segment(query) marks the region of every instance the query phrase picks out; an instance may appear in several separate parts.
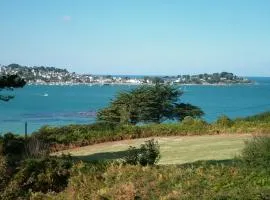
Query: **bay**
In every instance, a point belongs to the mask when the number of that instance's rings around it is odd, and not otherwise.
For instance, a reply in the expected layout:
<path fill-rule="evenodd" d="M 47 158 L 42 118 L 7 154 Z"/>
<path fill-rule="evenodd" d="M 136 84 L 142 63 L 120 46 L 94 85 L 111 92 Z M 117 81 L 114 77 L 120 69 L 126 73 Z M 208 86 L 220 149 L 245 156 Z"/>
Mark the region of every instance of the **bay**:
<path fill-rule="evenodd" d="M 120 91 L 132 89 L 137 86 L 118 85 L 104 86 L 95 85 L 91 86 L 85 85 L 63 86 L 35 85 L 28 85 L 22 89 L 15 90 L 11 92 L 17 97 L 9 102 L 0 102 L 0 133 L 12 132 L 20 134 L 24 133 L 24 123 L 28 122 L 28 132 L 30 133 L 45 125 L 58 126 L 70 124 L 80 124 L 93 123 L 95 120 L 95 115 L 98 110 L 108 105 L 111 99 Z M 219 86 L 201 85 L 180 86 L 184 93 L 180 101 L 190 103 L 201 107 L 205 113 L 204 119 L 210 122 L 214 121 L 218 116 L 225 115 L 234 118 L 247 116 L 270 110 L 270 78 L 256 77 L 258 78 L 250 78 L 257 83 L 250 85 L 223 85 Z"/>

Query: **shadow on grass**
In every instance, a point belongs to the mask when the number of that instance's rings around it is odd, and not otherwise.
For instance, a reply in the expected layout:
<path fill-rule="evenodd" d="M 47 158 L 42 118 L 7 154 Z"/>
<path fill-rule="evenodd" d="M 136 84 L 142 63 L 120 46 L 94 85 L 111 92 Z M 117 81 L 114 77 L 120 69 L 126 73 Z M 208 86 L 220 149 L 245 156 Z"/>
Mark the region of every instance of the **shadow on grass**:
<path fill-rule="evenodd" d="M 129 150 L 124 150 L 126 151 L 108 152 L 96 153 L 88 155 L 82 156 L 73 156 L 73 158 L 77 160 L 90 161 L 107 161 L 123 159 L 127 155 L 128 151 Z M 201 160 L 189 163 L 177 164 L 174 165 L 181 167 L 196 167 L 204 165 L 221 165 L 228 166 L 237 165 L 241 163 L 242 162 L 238 159 L 226 159 L 224 160 Z"/>
<path fill-rule="evenodd" d="M 85 161 L 90 161 L 107 160 L 115 160 L 122 159 L 127 155 L 128 151 L 126 150 L 127 151 L 110 152 L 95 153 L 93 154 L 82 156 L 71 156 L 75 159 L 77 159 Z"/>

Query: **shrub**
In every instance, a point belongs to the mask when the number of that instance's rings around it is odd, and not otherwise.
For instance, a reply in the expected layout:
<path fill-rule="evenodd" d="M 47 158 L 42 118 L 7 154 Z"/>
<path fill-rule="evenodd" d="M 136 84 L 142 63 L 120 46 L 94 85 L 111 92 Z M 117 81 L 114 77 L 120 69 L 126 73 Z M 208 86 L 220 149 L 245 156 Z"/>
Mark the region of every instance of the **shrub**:
<path fill-rule="evenodd" d="M 183 119 L 182 124 L 185 125 L 192 125 L 194 123 L 194 119 L 192 117 L 188 116 L 187 116 Z"/>
<path fill-rule="evenodd" d="M 233 121 L 228 117 L 224 115 L 222 116 L 221 116 L 217 119 L 216 123 L 218 126 L 225 127 L 231 127 L 233 125 Z"/>
<path fill-rule="evenodd" d="M 41 192 L 45 193 L 50 192 L 59 192 L 63 190 L 67 186 L 70 175 L 72 164 L 72 159 L 68 156 L 64 156 L 60 158 L 48 157 L 40 159 L 30 159 L 23 161 L 23 162 L 18 169 L 18 171 L 10 181 L 5 190 L 1 195 L 0 199 L 17 199 L 20 197 L 28 197 L 30 194 L 30 192 Z"/>
<path fill-rule="evenodd" d="M 8 133 L 4 135 L 2 145 L 2 151 L 4 155 L 18 155 L 23 153 L 24 147 L 24 139 L 22 137 L 15 135 L 11 133 Z"/>
<path fill-rule="evenodd" d="M 269 112 L 265 112 L 255 115 L 246 117 L 241 120 L 252 122 L 269 122 L 270 120 L 270 112 L 268 111 Z"/>
<path fill-rule="evenodd" d="M 2 156 L 3 154 L 6 158 L 7 163 L 9 167 L 10 167 L 14 170 L 22 159 L 24 155 L 24 146 L 25 142 L 23 137 L 16 135 L 15 135 L 11 133 L 8 133 L 4 135 L 2 139 L 1 150 Z"/>
<path fill-rule="evenodd" d="M 269 199 L 269 188 L 270 184 L 269 175 L 265 172 L 261 172 L 248 169 L 237 164 L 239 162 L 231 163 L 197 162 L 199 163 L 189 164 L 184 166 L 168 165 L 145 167 L 130 165 L 109 165 L 102 169 L 94 167 L 83 167 L 83 169 L 78 169 L 78 173 L 71 177 L 68 187 L 65 191 L 54 197 L 54 199 L 117 199 L 133 199 L 176 199 L 214 199 L 218 200 L 225 199 Z"/>
<path fill-rule="evenodd" d="M 0 155 L 0 192 L 4 190 L 3 189 L 5 188 L 8 178 L 7 169 L 7 162 L 4 156 Z"/>
<path fill-rule="evenodd" d="M 39 139 L 39 138 L 34 135 L 34 136 L 27 138 L 25 142 L 24 153 L 26 158 L 34 158 L 41 157 L 49 155 L 49 144 L 44 141 Z"/>
<path fill-rule="evenodd" d="M 138 149 L 135 147 L 130 146 L 128 150 L 127 154 L 124 159 L 125 161 L 125 163 L 133 165 L 137 165 L 139 162 L 139 149 Z"/>
<path fill-rule="evenodd" d="M 128 151 L 127 155 L 124 160 L 125 160 L 125 163 L 133 165 L 135 165 L 139 164 L 143 166 L 149 165 L 153 165 L 155 164 L 159 161 L 160 157 L 160 148 L 158 142 L 153 139 L 146 141 L 145 143 L 141 145 L 139 149 L 138 149 L 134 147 L 130 147 Z"/>
<path fill-rule="evenodd" d="M 244 161 L 248 166 L 257 167 L 270 170 L 270 137 L 268 136 L 259 136 L 255 137 L 250 141 L 247 142 L 244 149 L 243 148 L 242 157 Z"/>

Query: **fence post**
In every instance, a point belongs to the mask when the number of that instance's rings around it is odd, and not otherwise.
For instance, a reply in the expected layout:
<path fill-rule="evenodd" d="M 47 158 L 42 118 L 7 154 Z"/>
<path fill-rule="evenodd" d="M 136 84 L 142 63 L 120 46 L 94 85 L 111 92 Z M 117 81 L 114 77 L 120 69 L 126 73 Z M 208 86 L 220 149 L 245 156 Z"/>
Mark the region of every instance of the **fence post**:
<path fill-rule="evenodd" d="M 27 130 L 28 126 L 27 122 L 25 122 L 25 140 L 27 137 Z"/>

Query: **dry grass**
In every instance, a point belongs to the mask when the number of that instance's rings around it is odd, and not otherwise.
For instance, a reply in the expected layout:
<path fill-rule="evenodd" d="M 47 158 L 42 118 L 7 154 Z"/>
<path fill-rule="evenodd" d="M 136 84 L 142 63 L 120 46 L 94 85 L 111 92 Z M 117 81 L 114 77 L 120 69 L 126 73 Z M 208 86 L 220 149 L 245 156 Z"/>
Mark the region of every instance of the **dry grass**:
<path fill-rule="evenodd" d="M 244 141 L 249 139 L 253 136 L 249 134 L 226 134 L 222 135 L 193 136 L 156 137 L 155 138 L 159 142 L 161 150 L 161 159 L 158 164 L 179 164 L 197 161 L 200 160 L 221 160 L 230 159 L 238 155 L 241 151 L 244 146 Z M 62 152 L 66 154 L 69 153 L 73 156 L 83 160 L 92 160 L 115 159 L 122 158 L 129 146 L 137 146 L 151 138 L 142 138 L 144 139 L 126 140 L 114 142 L 110 142 L 99 144 L 82 147 L 64 151 Z"/>

